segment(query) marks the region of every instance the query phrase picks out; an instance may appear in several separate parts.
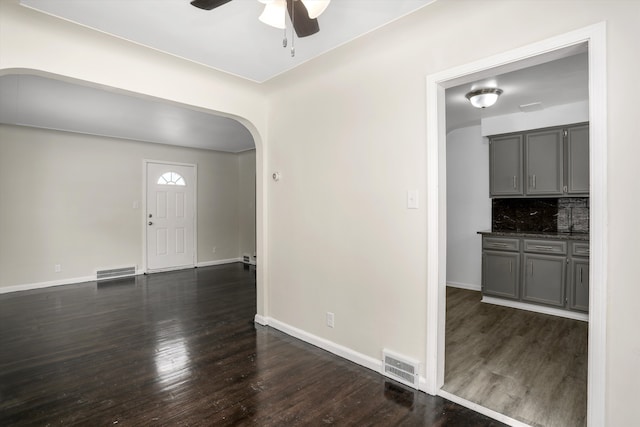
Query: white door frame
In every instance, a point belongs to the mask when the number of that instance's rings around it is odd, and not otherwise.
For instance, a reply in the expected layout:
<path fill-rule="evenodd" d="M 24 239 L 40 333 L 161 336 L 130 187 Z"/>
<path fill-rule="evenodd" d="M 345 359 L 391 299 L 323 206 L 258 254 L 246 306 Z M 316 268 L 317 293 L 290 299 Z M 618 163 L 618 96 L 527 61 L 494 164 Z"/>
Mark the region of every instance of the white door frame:
<path fill-rule="evenodd" d="M 602 22 L 572 32 L 428 76 L 426 85 L 427 109 L 427 240 L 428 253 L 427 266 L 427 329 L 426 376 L 423 389 L 430 394 L 447 394 L 440 389 L 444 385 L 445 339 L 446 243 L 446 140 L 445 89 L 491 75 L 499 67 L 507 69 L 527 61 L 537 61 L 534 57 L 584 43 L 588 43 L 589 69 L 590 170 L 591 189 L 590 198 L 590 287 L 588 345 L 588 391 L 587 421 L 589 426 L 605 426 L 607 273 L 608 222 L 607 217 L 607 154 L 606 25 Z"/>
<path fill-rule="evenodd" d="M 198 222 L 197 213 L 198 198 L 197 194 L 197 164 L 183 163 L 157 160 L 143 159 L 143 167 L 142 210 L 142 228 L 143 232 L 142 237 L 143 244 L 142 245 L 143 250 L 142 261 L 142 271 L 145 273 L 149 272 L 147 264 L 147 206 L 147 168 L 150 163 L 181 166 L 192 167 L 194 168 L 194 177 L 193 188 L 194 192 L 193 203 L 194 220 L 193 231 L 193 251 L 194 257 L 192 266 L 176 268 L 179 269 L 189 268 L 197 266 L 197 261 L 198 257 L 197 250 L 198 246 L 197 241 L 197 226 Z M 161 270 L 153 270 L 157 271 Z"/>

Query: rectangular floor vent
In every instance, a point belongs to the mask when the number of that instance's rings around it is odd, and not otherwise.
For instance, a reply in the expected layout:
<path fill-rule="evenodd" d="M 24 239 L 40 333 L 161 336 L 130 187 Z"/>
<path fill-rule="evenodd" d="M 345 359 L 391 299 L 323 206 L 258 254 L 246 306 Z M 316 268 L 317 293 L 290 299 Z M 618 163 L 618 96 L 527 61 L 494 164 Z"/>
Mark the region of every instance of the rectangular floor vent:
<path fill-rule="evenodd" d="M 97 271 L 96 274 L 97 280 L 101 280 L 117 278 L 124 277 L 132 276 L 136 274 L 136 266 L 131 266 L 129 267 L 117 268 L 113 269 L 101 270 Z"/>
<path fill-rule="evenodd" d="M 383 370 L 382 374 L 397 381 L 414 388 L 419 388 L 419 362 L 396 354 L 387 350 L 383 350 Z"/>

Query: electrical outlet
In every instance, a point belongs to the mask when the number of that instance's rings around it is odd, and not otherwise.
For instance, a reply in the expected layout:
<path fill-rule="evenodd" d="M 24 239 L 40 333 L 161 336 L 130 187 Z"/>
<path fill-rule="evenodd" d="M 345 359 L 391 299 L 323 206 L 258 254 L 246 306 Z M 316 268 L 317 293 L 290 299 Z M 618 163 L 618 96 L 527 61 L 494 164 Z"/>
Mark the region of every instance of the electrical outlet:
<path fill-rule="evenodd" d="M 55 264 L 54 267 L 54 272 L 61 272 L 61 265 L 59 264 Z"/>
<path fill-rule="evenodd" d="M 326 315 L 326 322 L 328 327 L 333 328 L 334 326 L 334 313 L 332 312 L 327 312 Z"/>

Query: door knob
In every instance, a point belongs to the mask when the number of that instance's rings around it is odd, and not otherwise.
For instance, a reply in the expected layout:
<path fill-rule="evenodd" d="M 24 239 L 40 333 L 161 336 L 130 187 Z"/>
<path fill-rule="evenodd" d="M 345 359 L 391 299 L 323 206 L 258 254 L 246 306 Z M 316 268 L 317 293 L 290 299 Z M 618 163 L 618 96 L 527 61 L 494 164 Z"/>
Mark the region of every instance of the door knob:
<path fill-rule="evenodd" d="M 148 223 L 148 225 L 152 225 L 153 224 L 150 220 Z"/>

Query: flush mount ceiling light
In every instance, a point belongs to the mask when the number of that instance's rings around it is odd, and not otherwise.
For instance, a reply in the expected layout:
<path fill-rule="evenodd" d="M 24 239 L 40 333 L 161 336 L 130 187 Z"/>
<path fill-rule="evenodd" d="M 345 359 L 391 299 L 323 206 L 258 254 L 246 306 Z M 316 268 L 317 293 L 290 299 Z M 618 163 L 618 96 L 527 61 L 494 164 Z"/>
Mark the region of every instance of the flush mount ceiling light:
<path fill-rule="evenodd" d="M 474 90 L 466 94 L 465 96 L 475 108 L 486 108 L 491 106 L 495 104 L 499 96 L 504 92 L 500 89 L 496 88 L 485 88 L 481 89 Z"/>

